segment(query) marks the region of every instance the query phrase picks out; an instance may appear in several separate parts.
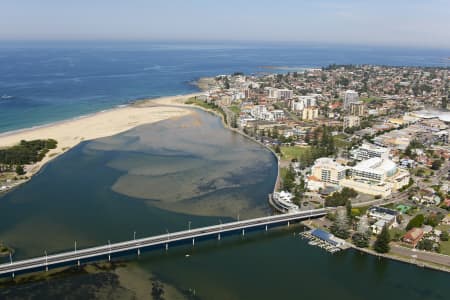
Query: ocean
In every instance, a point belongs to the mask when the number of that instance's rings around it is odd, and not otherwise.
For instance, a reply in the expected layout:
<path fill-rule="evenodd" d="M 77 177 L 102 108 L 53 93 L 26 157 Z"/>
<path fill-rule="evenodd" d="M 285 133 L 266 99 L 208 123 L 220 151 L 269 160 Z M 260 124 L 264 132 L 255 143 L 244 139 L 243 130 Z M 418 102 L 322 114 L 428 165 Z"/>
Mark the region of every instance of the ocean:
<path fill-rule="evenodd" d="M 449 66 L 449 50 L 429 49 L 409 49 L 360 46 L 308 45 L 293 44 L 195 43 L 153 42 L 0 42 L 0 133 L 46 124 L 96 112 L 132 102 L 138 99 L 182 94 L 199 91 L 193 82 L 201 77 L 238 72 L 253 74 L 275 71 L 263 66 L 286 66 L 302 68 L 326 66 L 330 64 L 363 64 L 437 66 Z"/>

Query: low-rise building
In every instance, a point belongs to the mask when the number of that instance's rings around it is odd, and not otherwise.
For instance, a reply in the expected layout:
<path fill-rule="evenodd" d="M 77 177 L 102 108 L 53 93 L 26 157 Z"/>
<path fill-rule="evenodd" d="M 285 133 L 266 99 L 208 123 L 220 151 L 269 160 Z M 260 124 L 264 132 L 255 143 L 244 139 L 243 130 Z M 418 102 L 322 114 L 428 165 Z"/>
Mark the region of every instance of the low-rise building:
<path fill-rule="evenodd" d="M 412 245 L 415 247 L 422 238 L 423 238 L 424 232 L 421 228 L 413 228 L 404 235 L 402 239 L 404 242 Z"/>
<path fill-rule="evenodd" d="M 391 185 L 387 183 L 370 181 L 358 179 L 344 179 L 340 181 L 340 186 L 343 187 L 351 188 L 360 193 L 366 194 L 374 196 L 380 196 L 384 198 L 392 194 L 392 189 Z"/>
<path fill-rule="evenodd" d="M 396 211 L 383 207 L 374 206 L 376 207 L 371 207 L 367 212 L 369 218 L 373 219 L 377 220 L 376 221 L 371 227 L 373 233 L 376 234 L 380 234 L 382 230 L 385 226 L 389 229 L 391 229 L 398 226 L 397 220 L 397 216 L 400 214 Z"/>
<path fill-rule="evenodd" d="M 277 207 L 282 211 L 289 212 L 293 212 L 298 211 L 299 207 L 295 204 L 292 202 L 293 196 L 294 197 L 291 193 L 283 191 L 279 192 L 275 192 L 272 196 L 273 204 Z"/>
<path fill-rule="evenodd" d="M 450 225 L 450 214 L 449 214 L 441 220 L 441 224 L 446 225 Z"/>

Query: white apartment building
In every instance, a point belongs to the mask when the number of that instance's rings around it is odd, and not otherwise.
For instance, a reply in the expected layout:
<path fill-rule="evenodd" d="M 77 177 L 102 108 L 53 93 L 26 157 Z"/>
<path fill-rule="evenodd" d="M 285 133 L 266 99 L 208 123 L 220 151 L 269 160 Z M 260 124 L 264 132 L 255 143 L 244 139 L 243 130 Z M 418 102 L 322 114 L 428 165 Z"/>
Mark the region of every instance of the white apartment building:
<path fill-rule="evenodd" d="M 364 180 L 380 182 L 385 181 L 389 177 L 391 177 L 397 173 L 397 168 L 396 164 L 392 161 L 387 159 L 382 159 L 378 157 L 374 157 L 363 161 L 359 163 L 355 166 L 351 168 L 351 176 L 355 179 L 360 179 Z"/>
<path fill-rule="evenodd" d="M 312 120 L 310 121 L 317 119 L 319 115 L 319 109 L 316 107 L 310 107 L 303 109 L 302 114 L 302 120 Z"/>
<path fill-rule="evenodd" d="M 286 89 L 268 88 L 268 96 L 270 99 L 274 99 L 283 100 L 292 99 L 294 95 L 292 90 Z"/>
<path fill-rule="evenodd" d="M 385 160 L 390 158 L 389 157 L 390 149 L 388 148 L 378 146 L 368 143 L 363 143 L 363 145 L 357 149 L 352 151 L 352 152 L 354 159 L 361 161 L 376 157 L 380 158 Z M 345 123 L 345 118 L 344 120 L 344 125 Z"/>
<path fill-rule="evenodd" d="M 293 97 L 293 91 L 288 89 L 279 89 L 278 92 L 278 99 L 285 100 L 294 98 Z"/>
<path fill-rule="evenodd" d="M 292 111 L 301 111 L 306 108 L 311 107 L 317 106 L 316 96 L 299 96 L 297 99 L 291 102 L 291 107 Z"/>
<path fill-rule="evenodd" d="M 345 179 L 346 173 L 347 168 L 336 162 L 330 158 L 320 158 L 315 161 L 314 167 L 313 165 L 312 170 L 312 176 L 323 182 L 334 184 L 338 184 L 340 180 Z"/>
<path fill-rule="evenodd" d="M 357 116 L 345 116 L 343 122 L 343 127 L 344 129 L 348 128 L 359 127 L 360 125 L 360 118 Z"/>
<path fill-rule="evenodd" d="M 254 118 L 259 119 L 264 119 L 268 112 L 267 107 L 264 105 L 254 105 L 252 109 L 251 110 L 251 114 Z"/>
<path fill-rule="evenodd" d="M 283 110 L 274 110 L 270 112 L 272 115 L 274 120 L 281 120 L 285 118 L 285 115 Z"/>
<path fill-rule="evenodd" d="M 357 103 L 359 100 L 359 96 L 357 92 L 352 90 L 347 90 L 344 94 L 344 101 L 343 105 L 344 109 L 348 109 L 349 108 L 351 103 Z"/>

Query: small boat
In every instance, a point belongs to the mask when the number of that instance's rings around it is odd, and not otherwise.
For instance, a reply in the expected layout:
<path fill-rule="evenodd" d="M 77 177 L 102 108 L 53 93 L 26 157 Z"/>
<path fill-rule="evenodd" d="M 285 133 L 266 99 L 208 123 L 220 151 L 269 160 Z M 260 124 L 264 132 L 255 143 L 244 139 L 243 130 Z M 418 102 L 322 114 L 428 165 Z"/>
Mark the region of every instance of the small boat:
<path fill-rule="evenodd" d="M 191 256 L 189 254 L 185 254 L 186 259 L 187 258 Z"/>

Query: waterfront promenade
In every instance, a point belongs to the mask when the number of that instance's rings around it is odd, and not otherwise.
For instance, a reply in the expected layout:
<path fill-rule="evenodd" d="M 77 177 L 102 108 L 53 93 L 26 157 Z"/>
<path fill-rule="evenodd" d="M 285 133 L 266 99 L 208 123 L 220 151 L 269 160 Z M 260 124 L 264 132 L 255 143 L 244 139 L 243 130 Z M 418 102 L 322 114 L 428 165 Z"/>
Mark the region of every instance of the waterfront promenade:
<path fill-rule="evenodd" d="M 168 250 L 170 245 L 176 245 L 190 243 L 195 244 L 196 239 L 202 240 L 207 239 L 216 238 L 220 240 L 222 235 L 229 234 L 240 234 L 245 235 L 246 231 L 263 230 L 268 230 L 269 228 L 283 225 L 288 226 L 292 223 L 313 218 L 321 217 L 327 214 L 327 209 L 312 210 L 258 218 L 227 223 L 175 232 L 156 236 L 138 239 L 95 247 L 77 250 L 76 248 L 72 251 L 24 260 L 14 262 L 11 256 L 10 263 L 0 265 L 0 276 L 13 276 L 25 273 L 47 270 L 51 267 L 57 267 L 75 265 L 80 265 L 87 262 L 105 259 L 111 260 L 112 255 L 126 254 L 130 254 L 134 253 L 140 255 L 142 250 L 164 249 Z"/>

